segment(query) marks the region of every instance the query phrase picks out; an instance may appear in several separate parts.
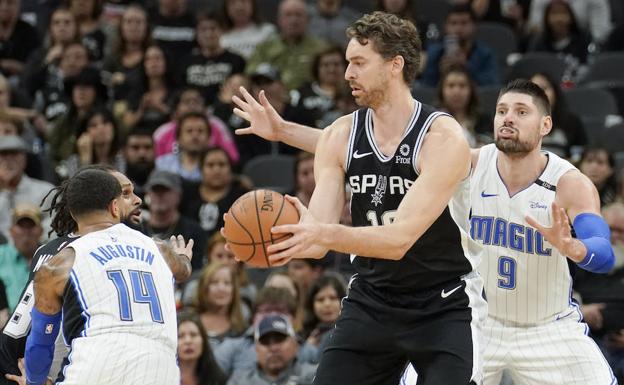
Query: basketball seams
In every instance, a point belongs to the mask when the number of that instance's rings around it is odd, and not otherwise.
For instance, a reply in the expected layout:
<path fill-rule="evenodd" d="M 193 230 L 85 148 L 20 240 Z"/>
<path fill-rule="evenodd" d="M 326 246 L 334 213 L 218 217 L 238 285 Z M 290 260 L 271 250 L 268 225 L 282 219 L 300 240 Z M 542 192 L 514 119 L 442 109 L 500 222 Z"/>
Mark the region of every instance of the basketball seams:
<path fill-rule="evenodd" d="M 260 242 L 251 242 L 247 243 L 241 242 L 236 242 L 228 241 L 228 243 L 229 243 L 236 246 L 244 246 L 259 245 L 263 244 Z M 278 238 L 272 238 L 272 240 L 268 240 L 263 243 L 267 244 L 272 244 L 278 241 L 280 241 L 288 238 L 290 234 L 286 234 Z"/>
<path fill-rule="evenodd" d="M 272 225 L 272 227 L 276 226 L 277 223 L 282 213 L 285 203 L 285 199 L 283 196 L 282 199 L 281 205 L 277 214 Z M 275 240 L 271 231 L 270 233 L 271 243 L 274 243 Z"/>
<path fill-rule="evenodd" d="M 234 210 L 230 209 L 230 214 L 239 226 L 242 229 L 248 234 L 249 238 L 253 241 L 254 239 L 252 235 L 238 219 L 234 213 Z M 243 262 L 246 262 L 253 258 L 255 254 L 256 250 L 256 242 L 252 242 L 252 243 L 243 244 L 249 246 L 253 246 L 251 256 L 244 260 Z M 242 244 L 228 241 L 228 243 L 230 243 L 234 245 L 244 245 Z"/>
<path fill-rule="evenodd" d="M 259 213 L 257 194 L 258 190 L 254 190 L 254 203 L 256 210 L 256 216 L 258 224 L 259 234 L 259 235 L 261 239 L 261 243 L 267 267 L 271 266 L 268 260 L 268 257 L 263 233 L 262 224 L 260 217 L 260 211 Z"/>

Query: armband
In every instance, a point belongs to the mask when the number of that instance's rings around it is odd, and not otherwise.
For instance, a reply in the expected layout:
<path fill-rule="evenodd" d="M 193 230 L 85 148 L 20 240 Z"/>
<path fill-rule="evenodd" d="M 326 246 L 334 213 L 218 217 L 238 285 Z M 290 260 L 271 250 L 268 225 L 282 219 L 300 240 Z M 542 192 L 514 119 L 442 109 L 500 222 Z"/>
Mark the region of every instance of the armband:
<path fill-rule="evenodd" d="M 61 312 L 51 315 L 44 314 L 33 308 L 31 314 L 32 321 L 30 333 L 26 341 L 25 352 L 25 360 L 27 385 L 37 385 L 45 383 L 49 371 L 53 360 L 55 343 L 60 328 L 61 320 Z"/>
<path fill-rule="evenodd" d="M 573 222 L 573 226 L 577 236 L 577 239 L 583 243 L 587 249 L 587 253 L 584 259 L 580 262 L 578 262 L 578 266 L 588 271 L 596 273 L 607 273 L 613 268 L 615 258 L 610 241 L 610 230 L 603 218 L 598 215 L 591 213 L 583 213 L 576 216 Z"/>

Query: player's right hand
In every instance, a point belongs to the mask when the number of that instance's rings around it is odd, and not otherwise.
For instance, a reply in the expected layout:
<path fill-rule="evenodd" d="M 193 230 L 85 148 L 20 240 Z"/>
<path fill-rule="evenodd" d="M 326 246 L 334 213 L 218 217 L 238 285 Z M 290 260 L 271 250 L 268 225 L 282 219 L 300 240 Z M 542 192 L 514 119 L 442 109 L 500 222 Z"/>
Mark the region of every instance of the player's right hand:
<path fill-rule="evenodd" d="M 261 90 L 258 97 L 258 101 L 243 87 L 239 87 L 244 100 L 235 95 L 231 99 L 238 107 L 234 108 L 233 112 L 238 116 L 250 123 L 250 127 L 238 129 L 234 132 L 238 135 L 254 134 L 267 140 L 274 141 L 279 141 L 279 135 L 280 129 L 284 123 L 283 119 L 269 102 L 265 94 L 264 90 Z"/>
<path fill-rule="evenodd" d="M 189 239 L 188 243 L 186 243 L 182 235 L 172 235 L 170 238 L 170 243 L 173 250 L 176 254 L 186 256 L 190 261 L 193 256 L 192 250 L 194 243 L 194 239 Z"/>

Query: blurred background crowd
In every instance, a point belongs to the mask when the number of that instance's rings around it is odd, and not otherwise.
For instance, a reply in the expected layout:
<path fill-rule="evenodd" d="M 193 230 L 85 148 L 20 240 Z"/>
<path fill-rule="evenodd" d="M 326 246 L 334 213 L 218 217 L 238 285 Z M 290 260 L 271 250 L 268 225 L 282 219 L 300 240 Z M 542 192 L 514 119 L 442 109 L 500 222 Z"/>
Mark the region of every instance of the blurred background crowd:
<path fill-rule="evenodd" d="M 219 232 L 223 214 L 238 197 L 253 188 L 267 187 L 296 196 L 307 204 L 314 188 L 313 155 L 252 136 L 235 136 L 234 130 L 247 126 L 233 111 L 232 99 L 243 85 L 255 96 L 261 89 L 284 119 L 321 128 L 357 108 L 344 78 L 346 27 L 364 13 L 380 9 L 410 19 L 418 26 L 423 44 L 421 72 L 413 86 L 414 98 L 449 112 L 459 121 L 474 148 L 492 141 L 494 108 L 500 85 L 515 77 L 529 78 L 545 90 L 553 107 L 554 129 L 544 140 L 545 148 L 573 161 L 597 186 L 618 259 L 614 270 L 604 277 L 580 271 L 575 280 L 575 293 L 594 336 L 621 380 L 624 373 L 624 71 L 624 2 L 618 0 L 149 0 L 0 0 L 0 213 L 0 326 L 6 321 L 28 279 L 29 265 L 36 248 L 49 238 L 50 216 L 39 208 L 49 190 L 87 164 L 106 163 L 125 173 L 133 181 L 136 192 L 143 200 L 142 232 L 165 240 L 176 233 L 195 240 L 192 280 L 178 288 L 180 360 L 184 384 L 309 384 L 327 334 L 337 318 L 351 271 L 348 256 L 331 253 L 322 260 L 296 260 L 283 269 L 251 269 L 235 261 Z M 340 222 L 351 224 L 347 204 Z"/>

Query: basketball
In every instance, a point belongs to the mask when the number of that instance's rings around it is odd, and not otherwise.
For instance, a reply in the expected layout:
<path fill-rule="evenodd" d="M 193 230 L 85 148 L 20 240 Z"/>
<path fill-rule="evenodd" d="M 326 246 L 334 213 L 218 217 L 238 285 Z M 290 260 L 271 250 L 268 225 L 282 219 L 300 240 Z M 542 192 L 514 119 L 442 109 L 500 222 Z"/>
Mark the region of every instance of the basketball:
<path fill-rule="evenodd" d="M 291 236 L 286 234 L 278 234 L 277 237 L 271 233 L 271 228 L 278 225 L 299 223 L 299 215 L 297 209 L 279 193 L 271 190 L 253 190 L 238 198 L 230 208 L 224 222 L 224 235 L 231 250 L 238 259 L 253 267 L 267 268 L 271 266 L 266 249 L 269 245 L 279 242 Z"/>

